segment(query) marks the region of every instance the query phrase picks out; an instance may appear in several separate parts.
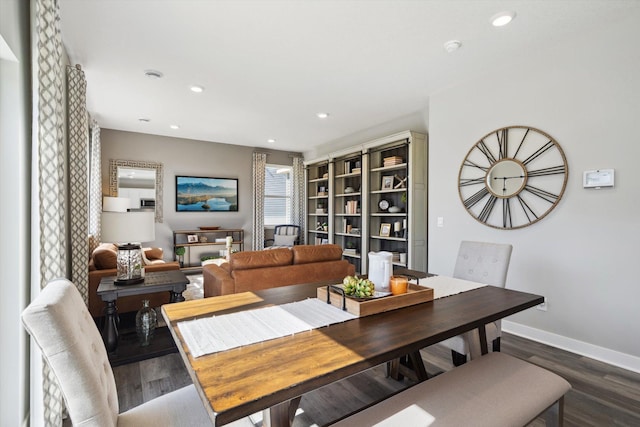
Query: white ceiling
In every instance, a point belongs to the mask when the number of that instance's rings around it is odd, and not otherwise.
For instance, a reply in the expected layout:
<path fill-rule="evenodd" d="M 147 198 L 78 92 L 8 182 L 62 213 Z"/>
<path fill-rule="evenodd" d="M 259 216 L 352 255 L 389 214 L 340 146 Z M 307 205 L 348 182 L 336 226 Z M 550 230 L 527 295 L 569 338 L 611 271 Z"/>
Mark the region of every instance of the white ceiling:
<path fill-rule="evenodd" d="M 395 119 L 427 110 L 430 95 L 465 80 L 474 78 L 562 42 L 616 23 L 640 5 L 639 0 L 540 0 L 530 1 L 438 0 L 411 1 L 397 0 L 290 0 L 286 1 L 210 0 L 60 0 L 62 37 L 72 64 L 80 64 L 87 74 L 89 110 L 103 128 L 301 152 Z M 491 27 L 489 17 L 504 10 L 516 11 L 516 19 L 504 28 Z M 448 55 L 442 45 L 453 38 L 462 41 L 462 48 Z M 164 78 L 155 81 L 143 75 L 147 68 L 162 71 Z M 196 95 L 188 89 L 192 83 L 206 87 L 204 92 Z M 328 119 L 317 119 L 316 112 L 330 112 Z M 170 124 L 179 124 L 180 130 L 169 129 Z"/>

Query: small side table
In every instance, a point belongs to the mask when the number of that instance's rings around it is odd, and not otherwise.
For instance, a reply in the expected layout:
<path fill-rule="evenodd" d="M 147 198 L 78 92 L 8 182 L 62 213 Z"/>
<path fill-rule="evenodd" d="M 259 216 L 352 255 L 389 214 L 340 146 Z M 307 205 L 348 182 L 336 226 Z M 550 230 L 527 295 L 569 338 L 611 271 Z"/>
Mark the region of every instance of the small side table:
<path fill-rule="evenodd" d="M 136 285 L 120 286 L 114 285 L 115 276 L 102 278 L 97 290 L 97 294 L 106 303 L 105 321 L 102 333 L 103 340 L 108 353 L 113 353 L 117 348 L 118 343 L 117 312 L 116 301 L 118 297 L 137 295 L 166 291 L 170 292 L 170 303 L 184 301 L 182 294 L 189 282 L 185 274 L 179 270 L 171 270 L 169 271 L 151 272 L 146 274 L 144 282 Z"/>

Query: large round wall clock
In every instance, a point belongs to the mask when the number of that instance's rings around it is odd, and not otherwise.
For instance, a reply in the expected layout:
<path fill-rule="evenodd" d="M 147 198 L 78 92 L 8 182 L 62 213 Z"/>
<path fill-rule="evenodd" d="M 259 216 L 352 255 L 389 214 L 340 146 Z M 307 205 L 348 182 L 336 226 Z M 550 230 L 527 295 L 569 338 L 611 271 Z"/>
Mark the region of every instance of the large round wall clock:
<path fill-rule="evenodd" d="M 492 131 L 480 139 L 469 151 L 460 168 L 458 181 L 459 195 L 466 210 L 478 221 L 488 226 L 501 229 L 516 229 L 530 225 L 544 218 L 559 202 L 564 192 L 568 177 L 568 165 L 562 148 L 552 137 L 540 130 L 531 127 L 519 126 L 509 126 Z"/>

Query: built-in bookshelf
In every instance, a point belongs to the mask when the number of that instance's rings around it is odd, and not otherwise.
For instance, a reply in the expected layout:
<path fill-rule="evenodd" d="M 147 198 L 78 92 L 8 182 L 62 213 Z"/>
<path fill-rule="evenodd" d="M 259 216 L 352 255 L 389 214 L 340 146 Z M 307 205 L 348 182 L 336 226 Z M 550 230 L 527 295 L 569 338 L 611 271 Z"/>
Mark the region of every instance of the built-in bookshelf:
<path fill-rule="evenodd" d="M 306 244 L 320 244 L 329 242 L 329 195 L 331 191 L 329 183 L 329 165 L 328 161 L 323 161 L 316 164 L 310 165 L 306 167 L 306 183 L 307 198 L 306 215 L 307 217 Z"/>
<path fill-rule="evenodd" d="M 427 140 L 426 135 L 410 131 L 406 131 L 329 154 L 326 158 L 306 162 L 307 180 L 307 244 L 334 243 L 343 247 L 343 257 L 355 265 L 358 274 L 366 274 L 368 261 L 367 256 L 369 251 L 388 251 L 394 254 L 393 261 L 394 265 L 427 272 Z M 318 202 L 322 202 L 322 208 L 318 211 Z M 320 188 L 327 188 L 326 194 Z"/>

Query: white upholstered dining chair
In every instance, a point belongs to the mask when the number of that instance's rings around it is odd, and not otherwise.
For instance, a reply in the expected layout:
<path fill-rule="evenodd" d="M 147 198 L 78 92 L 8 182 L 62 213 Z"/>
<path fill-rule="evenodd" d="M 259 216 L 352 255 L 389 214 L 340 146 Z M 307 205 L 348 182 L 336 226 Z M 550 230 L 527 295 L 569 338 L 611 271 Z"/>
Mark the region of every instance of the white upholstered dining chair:
<path fill-rule="evenodd" d="M 39 348 L 59 383 L 73 425 L 104 427 L 213 426 L 194 385 L 187 386 L 144 403 L 123 413 L 119 413 L 118 397 L 114 377 L 101 336 L 79 292 L 71 282 L 65 279 L 55 279 L 50 282 L 22 313 L 23 324 Z M 248 420 L 242 419 L 237 425 Z"/>
<path fill-rule="evenodd" d="M 460 245 L 452 277 L 505 288 L 506 280 L 513 245 L 482 242 L 462 241 Z M 448 339 L 440 343 L 451 350 L 454 365 L 458 366 L 466 362 L 468 356 L 479 353 L 480 344 L 478 331 L 474 330 Z M 493 351 L 500 351 L 501 321 L 497 321 L 486 325 L 487 342 L 492 344 Z"/>

